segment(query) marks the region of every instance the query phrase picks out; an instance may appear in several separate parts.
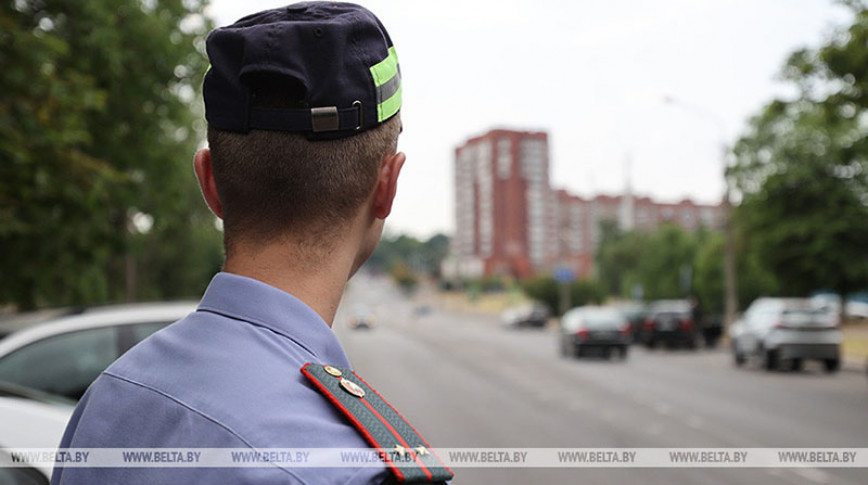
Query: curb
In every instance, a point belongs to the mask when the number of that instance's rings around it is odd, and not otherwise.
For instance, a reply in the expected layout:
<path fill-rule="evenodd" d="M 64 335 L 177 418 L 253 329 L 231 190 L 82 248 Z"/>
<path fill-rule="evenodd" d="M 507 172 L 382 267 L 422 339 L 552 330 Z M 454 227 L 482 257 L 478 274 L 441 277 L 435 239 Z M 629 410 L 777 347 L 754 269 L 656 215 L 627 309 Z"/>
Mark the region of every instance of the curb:
<path fill-rule="evenodd" d="M 868 360 L 863 360 L 858 357 L 846 357 L 846 356 L 842 359 L 841 366 L 841 370 L 849 372 L 864 373 L 868 374 Z"/>

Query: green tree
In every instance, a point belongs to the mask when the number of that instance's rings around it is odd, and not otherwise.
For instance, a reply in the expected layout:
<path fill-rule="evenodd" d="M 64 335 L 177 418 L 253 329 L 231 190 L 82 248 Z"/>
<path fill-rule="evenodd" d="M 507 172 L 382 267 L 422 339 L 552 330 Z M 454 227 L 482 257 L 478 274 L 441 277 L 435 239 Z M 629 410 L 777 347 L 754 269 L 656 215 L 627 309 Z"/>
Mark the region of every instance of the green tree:
<path fill-rule="evenodd" d="M 203 14 L 206 3 L 194 0 L 81 0 L 73 2 L 20 0 L 0 3 L 0 61 L 5 69 L 0 84 L 0 242 L 4 250 L 0 256 L 0 301 L 26 308 L 49 304 L 79 304 L 107 301 L 146 295 L 160 298 L 190 295 L 200 291 L 203 271 L 179 272 L 178 263 L 194 252 L 207 255 L 209 272 L 219 260 L 219 236 L 196 193 L 189 161 L 202 136 L 201 105 L 195 102 L 206 63 L 203 46 L 210 23 Z M 145 216 L 154 222 L 149 231 L 134 230 L 134 217 Z M 179 248 L 184 248 L 185 257 L 170 256 Z"/>
<path fill-rule="evenodd" d="M 600 224 L 600 242 L 596 251 L 597 274 L 601 284 L 610 295 L 629 296 L 630 288 L 629 280 L 631 275 L 635 273 L 640 260 L 646 237 L 644 233 L 633 231 L 623 233 L 618 227 L 617 220 L 603 220 Z"/>
<path fill-rule="evenodd" d="M 691 293 L 694 268 L 693 265 L 698 245 L 698 236 L 690 233 L 676 226 L 663 226 L 657 230 L 648 234 L 634 278 L 636 283 L 641 283 L 645 291 L 645 298 L 652 300 L 657 299 L 686 297 Z"/>
<path fill-rule="evenodd" d="M 421 241 L 414 237 L 402 234 L 394 237 L 384 236 L 378 246 L 366 264 L 367 268 L 377 271 L 391 271 L 394 266 L 401 265 L 410 271 L 435 277 L 439 277 L 441 263 L 448 253 L 449 245 L 449 238 L 442 234 L 435 235 L 425 241 Z"/>
<path fill-rule="evenodd" d="M 524 292 L 529 298 L 542 302 L 557 314 L 560 308 L 560 301 L 561 293 L 560 284 L 551 275 L 541 275 L 522 282 L 521 286 Z M 576 307 L 591 304 L 600 304 L 605 298 L 605 291 L 595 280 L 580 280 L 569 283 L 570 307 Z"/>
<path fill-rule="evenodd" d="M 854 23 L 843 30 L 827 45 L 815 50 L 800 50 L 790 56 L 783 71 L 784 78 L 798 86 L 799 96 L 793 100 L 774 100 L 751 120 L 748 131 L 735 146 L 737 165 L 731 173 L 744 197 L 736 213 L 736 218 L 744 227 L 751 245 L 765 266 L 775 275 L 782 293 L 796 295 L 827 287 L 843 294 L 868 286 L 868 258 L 864 255 L 868 235 L 868 140 L 865 135 L 868 104 L 868 12 L 863 1 L 847 1 L 854 13 Z"/>
<path fill-rule="evenodd" d="M 708 235 L 704 230 L 694 234 L 675 226 L 663 226 L 652 232 L 633 231 L 621 233 L 611 227 L 607 228 L 603 225 L 603 238 L 597 252 L 597 263 L 602 285 L 609 294 L 624 297 L 630 297 L 634 287 L 642 286 L 645 299 L 679 298 L 687 296 L 692 291 L 695 257 L 702 242 Z"/>
<path fill-rule="evenodd" d="M 697 252 L 694 264 L 694 279 L 693 284 L 694 292 L 705 312 L 722 313 L 724 309 L 724 234 L 710 234 L 702 243 Z M 762 260 L 756 251 L 751 249 L 745 237 L 739 237 L 736 243 L 736 260 L 738 280 L 738 293 L 737 298 L 739 307 L 744 308 L 759 296 L 772 295 L 779 293 L 777 279 L 762 264 Z"/>

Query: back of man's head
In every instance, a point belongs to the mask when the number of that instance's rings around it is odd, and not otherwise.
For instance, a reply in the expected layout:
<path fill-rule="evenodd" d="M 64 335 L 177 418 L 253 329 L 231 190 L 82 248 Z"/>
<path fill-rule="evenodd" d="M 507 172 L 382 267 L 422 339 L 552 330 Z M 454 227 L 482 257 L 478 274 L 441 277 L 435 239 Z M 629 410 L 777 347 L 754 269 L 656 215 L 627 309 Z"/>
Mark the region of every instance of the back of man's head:
<path fill-rule="evenodd" d="M 213 31 L 206 45 L 212 66 L 204 82 L 208 135 L 215 183 L 222 207 L 227 250 L 240 241 L 259 245 L 287 235 L 319 245 L 355 215 L 374 191 L 379 167 L 385 156 L 395 153 L 400 124 L 401 88 L 397 56 L 386 31 L 373 14 L 358 5 L 329 2 L 308 2 L 247 16 L 230 26 Z"/>

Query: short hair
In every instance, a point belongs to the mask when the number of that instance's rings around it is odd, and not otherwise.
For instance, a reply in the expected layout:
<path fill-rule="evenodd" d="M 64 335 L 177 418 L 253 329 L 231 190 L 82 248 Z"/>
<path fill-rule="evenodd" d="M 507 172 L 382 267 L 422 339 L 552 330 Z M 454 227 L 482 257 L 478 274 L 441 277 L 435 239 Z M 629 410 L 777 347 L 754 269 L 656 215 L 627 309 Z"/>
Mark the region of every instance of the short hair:
<path fill-rule="evenodd" d="M 237 241 L 260 244 L 290 235 L 316 245 L 329 246 L 328 242 L 358 210 L 371 195 L 375 187 L 379 168 L 385 156 L 397 150 L 397 138 L 401 130 L 400 115 L 396 115 L 377 127 L 346 138 L 312 141 L 303 133 L 257 130 L 245 134 L 225 131 L 208 126 L 208 138 L 216 187 L 223 211 L 225 248 L 228 254 Z"/>

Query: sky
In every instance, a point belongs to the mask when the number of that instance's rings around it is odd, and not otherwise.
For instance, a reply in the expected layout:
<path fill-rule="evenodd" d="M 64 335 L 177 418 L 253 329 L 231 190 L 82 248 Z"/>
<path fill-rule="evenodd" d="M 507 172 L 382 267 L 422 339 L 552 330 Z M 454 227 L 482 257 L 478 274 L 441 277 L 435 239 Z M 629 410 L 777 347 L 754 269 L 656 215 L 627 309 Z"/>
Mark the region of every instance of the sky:
<path fill-rule="evenodd" d="M 454 149 L 470 138 L 498 128 L 548 132 L 551 185 L 583 196 L 623 193 L 628 180 L 634 193 L 672 202 L 687 198 L 703 203 L 719 203 L 723 192 L 723 149 L 745 132 L 749 118 L 775 97 L 792 97 L 795 91 L 777 76 L 789 53 L 799 48 L 820 46 L 851 19 L 848 11 L 831 0 L 596 0 L 474 1 L 360 0 L 385 24 L 398 52 L 403 84 L 402 133 L 398 149 L 408 154 L 392 213 L 386 221 L 387 234 L 407 233 L 423 239 L 441 231 L 451 235 L 455 226 L 453 177 Z M 211 0 L 209 11 L 217 26 L 228 25 L 251 12 L 284 6 L 287 2 L 268 0 Z"/>

